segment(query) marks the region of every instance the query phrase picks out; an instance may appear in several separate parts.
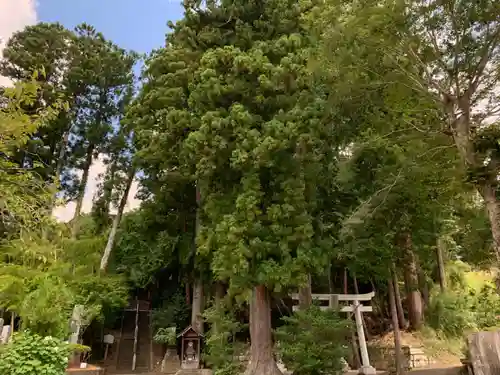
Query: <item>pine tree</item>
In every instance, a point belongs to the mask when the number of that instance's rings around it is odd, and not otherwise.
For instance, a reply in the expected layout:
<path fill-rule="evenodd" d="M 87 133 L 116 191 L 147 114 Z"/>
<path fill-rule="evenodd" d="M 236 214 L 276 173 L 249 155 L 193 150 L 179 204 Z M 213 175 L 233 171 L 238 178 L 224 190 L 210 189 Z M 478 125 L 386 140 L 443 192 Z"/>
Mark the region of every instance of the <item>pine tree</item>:
<path fill-rule="evenodd" d="M 37 94 L 37 98 L 24 110 L 33 114 L 48 107 L 61 100 L 67 102 L 71 107 L 71 100 L 66 89 L 65 78 L 68 63 L 71 58 L 69 48 L 72 36 L 71 32 L 59 24 L 40 23 L 33 26 L 29 26 L 13 35 L 7 42 L 0 65 L 0 74 L 10 78 L 15 81 L 30 82 L 36 72 L 36 80 L 40 88 Z M 60 151 L 64 143 L 64 135 L 69 130 L 70 122 L 67 111 L 60 111 L 58 115 L 30 136 L 30 140 L 13 156 L 20 166 L 33 169 L 45 180 L 56 179 L 58 170 L 62 169 Z"/>
<path fill-rule="evenodd" d="M 82 24 L 76 28 L 76 37 L 72 47 L 73 58 L 69 67 L 68 78 L 72 91 L 77 93 L 75 109 L 75 116 L 72 133 L 73 137 L 70 146 L 73 166 L 82 171 L 82 177 L 77 183 L 76 203 L 75 214 L 72 226 L 72 233 L 75 237 L 78 232 L 78 220 L 82 207 L 90 169 L 94 158 L 102 152 L 112 131 L 112 123 L 120 114 L 120 103 L 122 96 L 126 95 L 133 80 L 132 68 L 136 59 L 135 54 L 127 52 L 106 39 L 90 25 Z"/>

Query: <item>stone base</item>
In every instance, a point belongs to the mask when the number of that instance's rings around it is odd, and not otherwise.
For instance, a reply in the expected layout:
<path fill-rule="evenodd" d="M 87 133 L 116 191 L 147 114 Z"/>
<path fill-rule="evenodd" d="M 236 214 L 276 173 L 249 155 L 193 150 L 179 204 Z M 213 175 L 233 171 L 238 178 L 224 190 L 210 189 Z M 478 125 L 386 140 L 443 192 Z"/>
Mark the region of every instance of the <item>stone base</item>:
<path fill-rule="evenodd" d="M 376 375 L 377 373 L 376 369 L 372 366 L 362 366 L 359 370 L 359 374 L 368 375 Z"/>
<path fill-rule="evenodd" d="M 174 375 L 212 375 L 213 373 L 211 369 L 181 369 Z"/>
<path fill-rule="evenodd" d="M 161 362 L 161 366 L 160 371 L 161 373 L 170 374 L 174 374 L 178 372 L 180 370 L 181 366 L 179 358 L 175 352 L 171 351 L 172 352 L 168 352 Z"/>
<path fill-rule="evenodd" d="M 191 361 L 193 362 L 182 361 L 181 364 L 181 369 L 186 370 L 195 370 L 200 369 L 200 365 L 199 361 Z"/>
<path fill-rule="evenodd" d="M 70 368 L 66 370 L 66 375 L 104 375 L 105 373 L 105 369 L 96 366 L 88 365 L 88 367 L 86 368 Z"/>

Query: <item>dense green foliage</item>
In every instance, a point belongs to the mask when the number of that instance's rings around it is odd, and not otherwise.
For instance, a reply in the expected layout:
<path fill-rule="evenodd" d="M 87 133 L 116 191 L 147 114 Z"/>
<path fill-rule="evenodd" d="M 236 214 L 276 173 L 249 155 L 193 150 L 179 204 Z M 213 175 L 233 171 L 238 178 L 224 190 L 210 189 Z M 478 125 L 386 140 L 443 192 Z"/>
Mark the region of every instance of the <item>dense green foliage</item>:
<path fill-rule="evenodd" d="M 272 357 L 271 310 L 284 295 L 307 285 L 310 275 L 316 288 L 336 292 L 374 288 L 377 292 L 377 322 L 367 328 L 379 334 L 390 320 L 386 301 L 388 277 L 404 282 L 396 311 L 400 326 L 416 330 L 426 324 L 446 336 L 457 336 L 470 329 L 483 329 L 497 325 L 500 301 L 491 284 L 477 290 L 464 282 L 457 263 L 473 269 L 497 268 L 500 250 L 499 154 L 500 10 L 495 0 L 473 3 L 460 0 L 398 1 L 184 0 L 184 17 L 170 24 L 165 46 L 148 55 L 138 86 L 132 70 L 139 56 L 116 45 L 88 24 L 69 31 L 59 24 L 38 23 L 14 34 L 7 43 L 0 64 L 0 73 L 14 80 L 14 86 L 0 91 L 0 306 L 20 316 L 23 329 L 60 338 L 67 337 L 68 321 L 76 304 L 85 306 L 86 323 L 124 304 L 129 290 L 156 291 L 152 329 L 165 342 L 164 329 L 174 325 L 180 329 L 189 324 L 189 303 L 198 306 L 216 288 L 216 297 L 204 315 L 207 325 L 206 359 L 219 375 L 241 372 L 240 349 L 235 336 L 247 330 L 243 322 L 249 316 L 251 341 L 263 340 L 250 349 L 261 369 L 249 368 L 249 374 L 278 372 Z M 282 359 L 299 375 L 339 372 L 347 321 L 313 307 L 288 317 L 276 334 Z M 107 166 L 90 215 L 81 214 L 91 164 L 98 156 Z M 76 201 L 75 218 L 68 224 L 55 223 L 49 215 L 59 198 Z M 136 174 L 139 180 L 140 209 L 124 214 L 128 194 Z"/>
<path fill-rule="evenodd" d="M 233 306 L 228 307 L 226 303 L 215 304 L 211 307 L 205 310 L 204 314 L 205 320 L 212 326 L 206 336 L 204 352 L 204 358 L 206 363 L 213 369 L 215 374 L 220 375 L 234 375 L 239 374 L 244 370 L 242 361 L 240 361 L 240 357 L 245 355 L 247 348 L 245 343 L 236 341 L 236 335 L 246 328 L 236 319 Z"/>
<path fill-rule="evenodd" d="M 348 353 L 347 339 L 349 332 L 350 321 L 343 317 L 336 311 L 321 311 L 319 307 L 313 305 L 309 309 L 297 312 L 291 317 L 285 317 L 286 324 L 277 330 L 278 351 L 287 368 L 295 374 L 306 375 L 338 374 L 343 372 L 343 359 Z"/>
<path fill-rule="evenodd" d="M 84 325 L 99 317 L 103 308 L 115 308 L 123 305 L 127 296 L 127 290 L 120 277 L 98 275 L 96 271 L 101 248 L 95 249 L 100 240 L 84 234 L 79 241 L 70 240 L 67 229 L 53 221 L 49 215 L 54 203 L 60 171 L 55 165 L 63 160 L 53 155 L 68 146 L 66 138 L 54 139 L 63 119 L 70 126 L 74 111 L 74 101 L 66 91 L 69 86 L 61 86 L 60 78 L 53 76 L 61 73 L 56 65 L 60 57 L 58 48 L 66 47 L 65 54 L 71 49 L 70 34 L 57 25 L 39 24 L 14 35 L 7 45 L 2 63 L 2 72 L 17 80 L 13 88 L 6 88 L 2 93 L 2 107 L 0 113 L 0 128 L 2 135 L 0 139 L 1 209 L 1 226 L 0 243 L 1 259 L 0 294 L 3 308 L 22 317 L 22 327 L 40 335 L 66 338 L 73 307 L 80 304 L 85 306 Z M 58 47 L 53 50 L 40 51 L 38 43 L 47 39 L 46 33 L 50 33 Z M 54 161 L 44 158 L 50 142 L 63 142 L 51 150 Z M 29 65 L 24 65 L 31 59 L 41 59 Z M 39 39 L 35 40 L 33 35 L 37 35 Z"/>
<path fill-rule="evenodd" d="M 0 373 L 4 375 L 37 375 L 41 374 L 52 375 L 61 375 L 65 374 L 68 358 L 70 352 L 69 345 L 64 343 L 58 339 L 49 336 L 45 337 L 28 332 L 23 332 L 15 335 L 13 340 L 7 345 L 0 347 Z"/>
<path fill-rule="evenodd" d="M 152 328 L 155 333 L 162 329 L 167 329 L 170 327 L 175 327 L 178 329 L 182 329 L 188 322 L 189 311 L 190 307 L 186 304 L 186 300 L 184 296 L 178 293 L 176 293 L 163 301 L 163 305 L 157 308 L 152 311 Z"/>
<path fill-rule="evenodd" d="M 438 332 L 447 336 L 458 337 L 462 337 L 465 332 L 469 332 L 475 330 L 482 330 L 499 326 L 498 318 L 500 315 L 500 297 L 495 289 L 495 285 L 489 280 L 480 280 L 474 284 L 467 280 L 466 274 L 471 274 L 470 266 L 461 262 L 453 263 L 449 271 L 450 285 L 449 289 L 443 293 L 438 293 L 432 298 L 427 310 L 427 323 Z"/>

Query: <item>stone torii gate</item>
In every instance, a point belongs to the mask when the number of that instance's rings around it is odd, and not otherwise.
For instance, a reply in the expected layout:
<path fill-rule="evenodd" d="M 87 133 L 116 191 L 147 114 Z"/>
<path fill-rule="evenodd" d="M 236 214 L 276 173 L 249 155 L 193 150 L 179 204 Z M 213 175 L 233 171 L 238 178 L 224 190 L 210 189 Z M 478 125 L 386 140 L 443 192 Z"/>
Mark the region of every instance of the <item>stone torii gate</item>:
<path fill-rule="evenodd" d="M 354 312 L 355 320 L 361 355 L 362 366 L 359 370 L 359 372 L 365 375 L 376 375 L 376 369 L 372 366 L 370 364 L 367 346 L 362 317 L 362 312 L 372 312 L 373 310 L 372 306 L 366 306 L 361 303 L 364 301 L 371 301 L 375 294 L 374 292 L 365 294 L 312 294 L 313 300 L 326 301 L 330 302 L 328 306 L 320 306 L 321 310 L 337 309 L 340 301 L 351 302 L 349 305 L 340 307 L 340 311 L 345 312 Z M 292 294 L 291 297 L 295 302 L 299 300 L 298 294 Z M 298 309 L 298 306 L 293 306 L 294 311 Z"/>

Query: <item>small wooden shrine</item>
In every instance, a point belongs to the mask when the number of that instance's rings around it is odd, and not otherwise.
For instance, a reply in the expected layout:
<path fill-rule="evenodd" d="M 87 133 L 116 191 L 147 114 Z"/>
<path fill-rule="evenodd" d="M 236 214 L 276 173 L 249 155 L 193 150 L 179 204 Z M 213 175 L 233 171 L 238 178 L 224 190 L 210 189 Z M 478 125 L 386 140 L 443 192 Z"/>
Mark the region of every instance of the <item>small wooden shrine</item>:
<path fill-rule="evenodd" d="M 200 368 L 200 360 L 201 346 L 203 335 L 195 330 L 192 326 L 189 326 L 176 337 L 181 339 L 181 369 L 196 369 Z"/>

